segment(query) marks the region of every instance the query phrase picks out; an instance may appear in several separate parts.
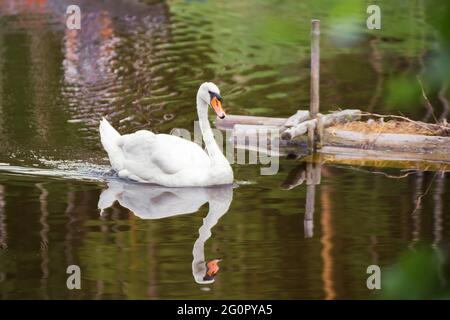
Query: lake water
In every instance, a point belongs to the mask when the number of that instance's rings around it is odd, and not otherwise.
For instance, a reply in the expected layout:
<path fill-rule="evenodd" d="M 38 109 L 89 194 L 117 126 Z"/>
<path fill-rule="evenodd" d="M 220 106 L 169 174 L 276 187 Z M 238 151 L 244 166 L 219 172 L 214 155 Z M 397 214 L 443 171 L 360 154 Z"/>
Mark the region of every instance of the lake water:
<path fill-rule="evenodd" d="M 392 266 L 421 245 L 439 252 L 446 250 L 450 240 L 450 175 L 437 165 L 391 162 L 362 166 L 324 162 L 314 168 L 322 177 L 316 186 L 302 184 L 286 191 L 287 181 L 311 167 L 305 161 L 282 158 L 277 175 L 261 176 L 260 165 L 234 164 L 235 184 L 225 188 L 173 189 L 135 184 L 120 180 L 111 171 L 98 137 L 98 121 L 105 115 L 122 134 L 144 129 L 167 134 L 173 127 L 191 130 L 196 119 L 195 95 L 200 82 L 211 80 L 220 86 L 227 113 L 285 117 L 309 105 L 309 19 L 314 16 L 322 19 L 321 60 L 321 111 L 350 107 L 380 113 L 401 113 L 416 119 L 432 119 L 425 106 L 412 100 L 407 107 L 389 92 L 405 74 L 420 74 L 425 53 L 436 45 L 420 1 L 399 6 L 387 4 L 381 33 L 365 30 L 365 5 L 343 8 L 339 1 L 234 1 L 218 2 L 202 0 L 180 1 L 38 1 L 0 1 L 0 299 L 169 299 L 306 299 L 377 298 L 380 292 L 367 289 L 368 265 Z M 82 10 L 81 31 L 66 29 L 64 12 L 69 4 L 79 4 Z M 78 265 L 81 269 L 81 290 L 67 290 L 67 266 Z M 205 278 L 205 262 L 221 258 L 214 282 Z M 444 107 L 438 106 L 436 116 L 447 117 Z M 429 95 L 436 106 L 440 97 Z M 342 21 L 343 12 L 354 18 Z M 357 28 L 344 21 L 356 21 Z"/>

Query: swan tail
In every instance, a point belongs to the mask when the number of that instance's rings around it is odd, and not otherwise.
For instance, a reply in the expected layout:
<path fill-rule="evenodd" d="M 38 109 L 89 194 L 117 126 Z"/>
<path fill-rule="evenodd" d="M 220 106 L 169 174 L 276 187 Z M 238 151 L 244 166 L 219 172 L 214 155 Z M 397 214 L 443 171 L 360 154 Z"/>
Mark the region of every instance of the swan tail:
<path fill-rule="evenodd" d="M 119 145 L 119 141 L 121 136 L 111 125 L 104 117 L 100 122 L 99 130 L 100 134 L 101 142 L 105 150 L 108 154 L 109 159 L 112 166 L 114 170 L 119 171 L 123 169 L 123 154 L 121 149 Z"/>

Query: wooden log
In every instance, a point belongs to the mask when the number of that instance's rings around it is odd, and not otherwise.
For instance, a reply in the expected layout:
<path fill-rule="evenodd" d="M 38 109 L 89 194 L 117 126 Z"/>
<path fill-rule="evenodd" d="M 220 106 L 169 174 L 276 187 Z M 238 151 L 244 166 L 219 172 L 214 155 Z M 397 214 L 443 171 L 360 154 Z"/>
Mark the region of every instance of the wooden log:
<path fill-rule="evenodd" d="M 256 125 L 246 125 L 236 124 L 231 132 L 231 139 L 237 149 L 246 149 L 250 151 L 259 151 L 267 154 L 268 150 L 277 155 L 284 156 L 297 153 L 299 149 L 298 143 L 289 141 L 280 140 L 280 128 L 276 126 Z M 278 150 L 273 151 L 272 147 L 275 143 L 276 139 L 276 145 Z M 266 141 L 262 140 L 264 137 Z M 252 141 L 253 145 L 249 143 Z"/>
<path fill-rule="evenodd" d="M 248 141 L 252 141 L 256 143 L 265 136 L 267 143 L 272 144 L 272 140 L 276 139 L 279 140 L 280 133 L 280 129 L 276 126 L 256 125 L 246 125 L 236 124 L 233 129 L 231 134 L 235 141 L 239 141 L 243 142 L 248 143 Z M 263 143 L 263 141 L 260 142 Z"/>
<path fill-rule="evenodd" d="M 233 131 L 236 132 L 243 132 L 255 130 L 256 132 L 265 131 L 269 133 L 272 131 L 270 130 L 277 130 L 279 133 L 280 129 L 278 126 L 270 125 L 263 125 L 243 124 L 235 124 L 233 128 Z"/>
<path fill-rule="evenodd" d="M 441 155 L 446 157 L 450 156 L 450 137 L 433 136 L 406 134 L 378 133 L 368 134 L 359 132 L 343 130 L 330 129 L 325 129 L 324 136 L 324 145 L 329 146 L 334 146 L 349 147 L 361 149 L 367 149 L 380 150 L 392 152 L 406 152 L 422 154 L 430 154 Z"/>
<path fill-rule="evenodd" d="M 216 118 L 215 124 L 217 128 L 223 130 L 228 129 L 232 129 L 236 124 L 247 125 L 260 125 L 275 126 L 284 127 L 285 121 L 286 123 L 286 118 L 262 117 L 249 116 L 235 115 L 228 115 L 223 119 Z"/>
<path fill-rule="evenodd" d="M 310 114 L 311 118 L 315 118 L 319 110 L 319 83 L 320 51 L 319 45 L 320 31 L 320 20 L 313 19 L 311 22 L 311 83 L 310 94 L 311 98 L 310 103 Z"/>
<path fill-rule="evenodd" d="M 354 120 L 360 119 L 361 115 L 361 111 L 356 109 L 349 109 L 337 112 L 336 112 L 322 116 L 321 121 L 324 128 L 328 127 L 337 123 L 342 123 Z M 282 140 L 290 140 L 302 135 L 306 133 L 308 129 L 308 126 L 313 125 L 314 129 L 317 123 L 317 119 L 313 119 L 311 120 L 305 121 L 293 127 L 286 129 L 281 135 Z"/>
<path fill-rule="evenodd" d="M 286 127 L 291 127 L 310 119 L 310 115 L 309 111 L 302 110 L 298 110 L 295 114 L 287 119 L 284 125 Z"/>
<path fill-rule="evenodd" d="M 388 152 L 380 150 L 366 150 L 357 148 L 345 147 L 324 146 L 319 152 L 319 158 L 312 159 L 304 158 L 305 161 L 319 161 L 323 164 L 336 164 L 358 166 L 386 168 L 386 167 L 393 168 L 416 170 L 437 171 L 450 171 L 450 155 L 434 154 L 430 153 L 426 154 L 411 153 L 405 152 L 396 152 L 392 151 Z"/>

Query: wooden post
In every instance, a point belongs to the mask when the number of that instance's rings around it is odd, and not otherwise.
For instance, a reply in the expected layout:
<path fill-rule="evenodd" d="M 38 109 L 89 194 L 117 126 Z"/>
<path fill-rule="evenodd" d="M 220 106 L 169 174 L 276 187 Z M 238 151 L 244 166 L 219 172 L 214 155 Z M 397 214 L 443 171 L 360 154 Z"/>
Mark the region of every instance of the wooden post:
<path fill-rule="evenodd" d="M 319 111 L 319 81 L 320 51 L 319 47 L 320 29 L 320 20 L 313 19 L 311 22 L 311 73 L 310 96 L 310 116 L 313 120 L 316 116 Z"/>
<path fill-rule="evenodd" d="M 304 232 L 305 238 L 312 238 L 313 236 L 313 231 L 314 227 L 313 224 L 313 220 L 315 204 L 315 184 L 307 184 L 306 187 L 306 203 L 305 207 L 304 224 Z"/>
<path fill-rule="evenodd" d="M 313 124 L 308 124 L 307 127 L 307 147 L 309 152 L 313 153 L 315 148 L 315 134 L 314 136 L 315 129 L 315 125 Z"/>
<path fill-rule="evenodd" d="M 309 238 L 313 237 L 313 229 L 314 227 L 313 222 L 313 218 L 315 206 L 315 197 L 316 185 L 320 184 L 321 176 L 321 167 L 320 162 L 316 163 L 308 162 L 306 165 L 306 200 L 304 222 L 304 229 L 305 237 Z"/>
<path fill-rule="evenodd" d="M 317 139 L 316 147 L 317 149 L 321 149 L 323 144 L 323 134 L 324 128 L 323 115 L 320 113 L 318 113 L 317 116 L 317 123 L 316 127 Z"/>

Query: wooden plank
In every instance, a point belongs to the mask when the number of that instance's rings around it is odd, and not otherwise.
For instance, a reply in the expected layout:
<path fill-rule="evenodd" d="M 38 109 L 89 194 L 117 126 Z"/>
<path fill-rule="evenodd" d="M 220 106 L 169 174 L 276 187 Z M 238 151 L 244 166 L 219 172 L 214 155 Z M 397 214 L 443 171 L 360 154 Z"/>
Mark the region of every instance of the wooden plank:
<path fill-rule="evenodd" d="M 324 146 L 334 146 L 349 147 L 361 149 L 365 149 L 382 150 L 386 152 L 403 152 L 416 153 L 422 157 L 428 154 L 441 155 L 444 157 L 450 156 L 450 137 L 430 136 L 421 135 L 403 134 L 379 133 L 367 134 L 359 132 L 342 130 L 329 129 L 325 129 L 324 136 Z"/>
<path fill-rule="evenodd" d="M 216 118 L 215 124 L 217 128 L 224 130 L 227 129 L 232 129 L 236 124 L 247 125 L 259 125 L 276 126 L 283 127 L 287 119 L 286 118 L 264 117 L 249 116 L 237 115 L 228 115 L 223 119 Z"/>
<path fill-rule="evenodd" d="M 268 125 L 263 125 L 243 124 L 235 124 L 233 128 L 233 131 L 236 132 L 242 132 L 255 130 L 257 132 L 261 131 L 265 131 L 270 134 L 271 130 L 277 130 L 279 133 L 280 129 L 278 126 Z"/>
<path fill-rule="evenodd" d="M 324 164 L 337 164 L 372 167 L 389 168 L 396 168 L 416 170 L 443 171 L 450 171 L 450 155 L 446 157 L 442 157 L 442 155 L 430 154 L 422 154 L 402 152 L 389 152 L 378 150 L 365 150 L 357 148 L 326 146 L 319 151 L 320 158 L 311 158 L 311 161 L 319 161 Z"/>

